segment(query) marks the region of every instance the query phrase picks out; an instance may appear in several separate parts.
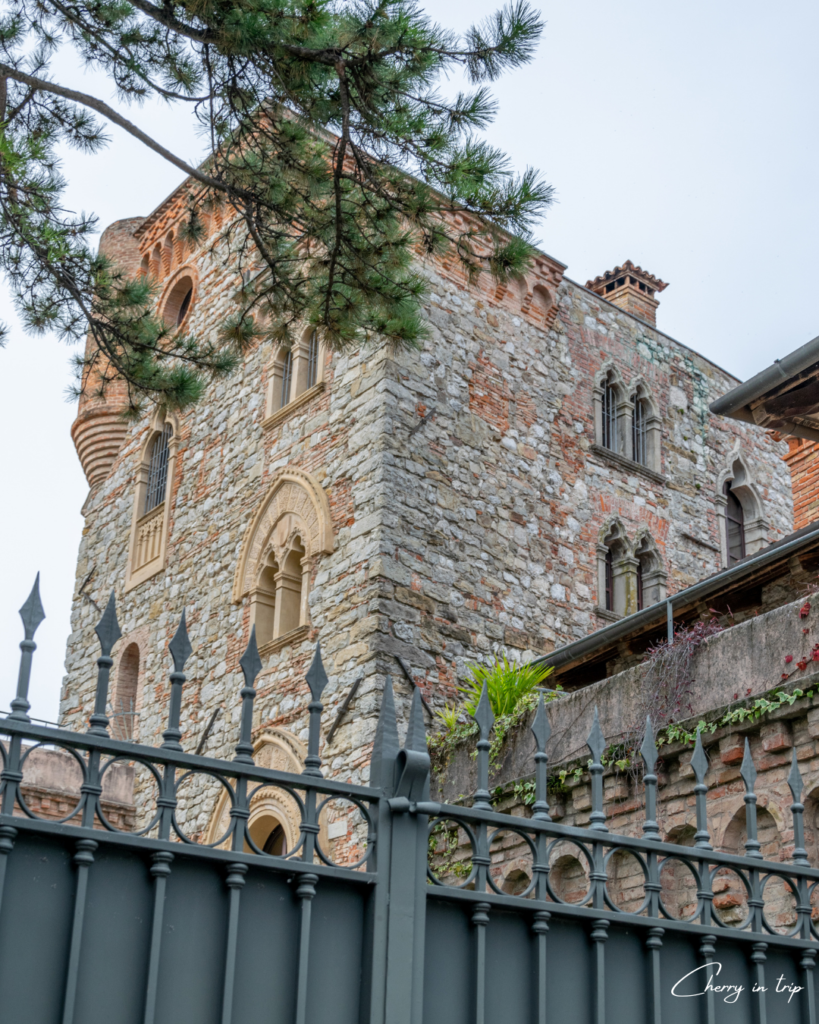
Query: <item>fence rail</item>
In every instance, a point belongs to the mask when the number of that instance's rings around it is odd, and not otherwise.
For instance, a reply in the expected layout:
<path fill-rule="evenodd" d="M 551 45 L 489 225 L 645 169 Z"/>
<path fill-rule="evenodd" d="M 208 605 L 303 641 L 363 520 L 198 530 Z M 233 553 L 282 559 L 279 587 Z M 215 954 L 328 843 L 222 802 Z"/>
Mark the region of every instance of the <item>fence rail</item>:
<path fill-rule="evenodd" d="M 656 818 L 657 752 L 650 720 L 643 745 L 645 814 L 640 837 L 609 832 L 603 802 L 603 738 L 596 715 L 590 738 L 591 807 L 590 828 L 562 826 L 549 817 L 547 780 L 549 721 L 542 697 L 533 725 L 537 788 L 531 818 L 493 811 L 488 784 L 492 712 L 485 690 L 478 706 L 478 787 L 470 808 L 431 801 L 421 692 L 415 689 L 404 746 L 400 746 L 391 681 L 385 685 L 367 787 L 326 779 L 321 771 L 322 694 L 327 683 L 319 646 L 305 680 L 310 691 L 308 749 L 301 775 L 253 764 L 252 711 L 260 663 L 254 632 L 242 659 L 241 722 L 232 761 L 183 752 L 180 722 L 189 644 L 184 615 L 169 648 L 172 664 L 167 726 L 159 747 L 112 739 L 106 714 L 112 648 L 120 635 L 113 594 L 97 628 L 100 648 L 94 709 L 85 734 L 36 724 L 29 717 L 28 690 L 35 634 L 43 615 L 37 583 L 21 612 L 25 632 L 16 695 L 0 730 L 0 1007 L 13 1019 L 71 1024 L 190 1021 L 230 1024 L 255 1018 L 299 1024 L 483 1024 L 495 1019 L 531 1024 L 754 1021 L 817 1023 L 815 968 L 819 937 L 813 916 L 819 894 L 819 870 L 810 866 L 805 849 L 801 779 L 795 753 L 790 772 L 794 842 L 791 863 L 765 861 L 757 832 L 755 770 L 747 742 L 742 769 L 746 818 L 745 856 L 712 850 L 708 829 L 706 773 L 709 765 L 699 735 L 694 755 L 696 833 L 693 847 L 664 842 Z M 26 769 L 33 751 L 45 746 L 65 751 L 78 769 L 76 804 L 60 821 L 44 820 L 25 801 Z M 291 849 L 270 852 L 254 840 L 249 823 L 255 798 L 275 790 L 298 808 L 299 836 Z M 134 832 L 111 825 L 102 806 L 106 773 L 125 762 L 142 775 L 139 818 Z M 226 827 L 207 841 L 183 811 L 185 789 L 194 779 L 225 804 Z M 343 803 L 354 839 L 337 849 L 323 831 L 322 820 Z M 511 893 L 498 872 L 511 860 L 524 866 Z"/>

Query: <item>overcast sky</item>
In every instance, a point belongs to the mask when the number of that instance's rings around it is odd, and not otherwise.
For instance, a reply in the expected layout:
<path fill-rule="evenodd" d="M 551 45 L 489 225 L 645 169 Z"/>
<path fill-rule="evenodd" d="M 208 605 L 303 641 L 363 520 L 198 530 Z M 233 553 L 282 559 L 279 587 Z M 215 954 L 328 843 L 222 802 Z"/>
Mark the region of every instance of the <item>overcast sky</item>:
<path fill-rule="evenodd" d="M 501 111 L 488 137 L 508 152 L 515 168 L 539 167 L 556 189 L 558 198 L 538 233 L 542 249 L 568 265 L 567 276 L 582 283 L 628 258 L 669 283 L 658 312 L 658 326 L 743 380 L 819 333 L 812 295 L 819 272 L 817 252 L 817 64 L 814 51 L 819 32 L 819 6 L 814 1 L 708 0 L 659 4 L 632 0 L 574 0 L 542 7 L 547 26 L 535 63 L 496 84 Z M 4 551 L 0 591 L 0 706 L 7 707 L 16 685 L 20 623 L 17 613 L 38 570 L 47 618 L 37 636 L 32 689 L 33 715 L 56 718 L 86 485 L 69 433 L 76 409 L 63 396 L 70 378 L 69 350 L 54 339 L 25 337 L 17 326 L 7 289 L 0 287 L 0 318 L 13 326 L 7 349 L 0 351 L 0 467 L 6 496 L 0 507 Z M 111 147 L 92 158 L 66 153 L 64 169 L 71 182 L 69 205 L 99 214 L 101 228 L 116 219 L 147 214 L 180 182 L 179 172 L 114 128 Z M 128 110 L 126 115 L 193 164 L 205 151 L 184 111 L 158 104 Z M 439 0 L 434 15 L 455 29 L 495 9 L 487 0 Z M 67 56 L 56 71 L 64 83 L 114 100 L 106 81 L 87 76 Z"/>

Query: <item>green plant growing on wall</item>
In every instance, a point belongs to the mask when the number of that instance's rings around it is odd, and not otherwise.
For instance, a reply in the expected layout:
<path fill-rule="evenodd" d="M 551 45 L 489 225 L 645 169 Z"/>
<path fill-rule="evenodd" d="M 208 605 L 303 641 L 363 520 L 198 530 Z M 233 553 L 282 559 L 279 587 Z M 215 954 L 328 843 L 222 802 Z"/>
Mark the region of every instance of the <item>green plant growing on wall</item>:
<path fill-rule="evenodd" d="M 489 699 L 495 717 L 500 718 L 513 714 L 521 700 L 535 690 L 552 672 L 552 667 L 534 663 L 519 665 L 509 661 L 505 655 L 490 665 L 469 664 L 468 668 L 472 677 L 460 690 L 466 697 L 464 708 L 468 715 L 473 715 L 478 704 L 485 683 Z"/>

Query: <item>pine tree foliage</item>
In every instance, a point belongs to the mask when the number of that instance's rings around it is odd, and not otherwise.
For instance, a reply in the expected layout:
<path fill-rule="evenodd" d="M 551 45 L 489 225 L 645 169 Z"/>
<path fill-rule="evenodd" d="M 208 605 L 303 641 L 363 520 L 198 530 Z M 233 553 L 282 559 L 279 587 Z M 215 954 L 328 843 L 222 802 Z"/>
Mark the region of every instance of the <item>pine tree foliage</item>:
<path fill-rule="evenodd" d="M 340 351 L 370 338 L 411 347 L 423 338 L 424 257 L 451 254 L 473 278 L 486 271 L 501 281 L 524 272 L 532 256 L 531 228 L 551 200 L 551 190 L 533 169 L 514 175 L 505 156 L 481 137 L 496 111 L 488 83 L 531 59 L 543 25 L 525 0 L 515 0 L 461 37 L 437 25 L 409 0 L 0 0 L 0 267 L 11 281 L 26 327 L 77 341 L 88 331 L 94 343 L 87 358 L 78 360 L 82 379 L 103 391 L 114 378 L 128 382 L 134 412 L 145 396 L 177 408 L 195 401 L 211 376 L 228 373 L 243 350 L 262 335 L 288 344 L 298 325 L 312 324 L 330 347 Z M 94 217 L 66 213 L 57 147 L 66 144 L 93 153 L 106 143 L 105 122 L 117 124 L 187 173 L 185 234 L 192 243 L 203 242 L 205 214 L 220 206 L 223 226 L 213 250 L 237 272 L 236 306 L 216 339 L 200 339 L 166 325 L 155 311 L 156 287 L 149 278 L 130 279 L 91 250 Z M 107 72 L 122 104 L 158 96 L 193 111 L 210 143 L 210 157 L 193 168 L 102 100 L 55 81 L 50 70 L 56 52 L 71 45 L 87 66 Z M 464 70 L 471 89 L 449 98 L 438 87 L 447 74 Z"/>

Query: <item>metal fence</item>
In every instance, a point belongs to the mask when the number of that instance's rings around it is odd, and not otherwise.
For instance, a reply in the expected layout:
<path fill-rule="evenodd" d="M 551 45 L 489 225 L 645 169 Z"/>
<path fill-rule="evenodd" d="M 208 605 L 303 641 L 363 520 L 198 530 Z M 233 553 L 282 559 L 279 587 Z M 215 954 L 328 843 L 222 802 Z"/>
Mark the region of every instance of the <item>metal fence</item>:
<path fill-rule="evenodd" d="M 168 724 L 159 748 L 111 739 L 105 714 L 112 647 L 120 635 L 112 597 L 97 629 L 101 649 L 94 711 L 85 734 L 36 725 L 29 718 L 28 688 L 35 631 L 43 615 L 36 586 L 21 612 L 25 629 L 17 692 L 10 715 L 0 721 L 2 764 L 0 787 L 0 1020 L 50 1024 L 241 1024 L 255 1020 L 287 1024 L 570 1024 L 776 1022 L 816 1024 L 814 969 L 819 941 L 810 908 L 819 873 L 808 865 L 804 844 L 800 778 L 795 759 L 790 773 L 795 850 L 790 864 L 762 860 L 756 826 L 755 772 L 748 750 L 743 765 L 747 830 L 744 857 L 716 852 L 710 846 L 706 813 L 706 756 L 699 740 L 694 758 L 697 833 L 693 848 L 662 842 L 656 818 L 657 754 L 649 722 L 643 749 L 645 816 L 641 837 L 612 834 L 606 827 L 603 800 L 603 738 L 597 720 L 589 738 L 592 809 L 589 829 L 562 826 L 550 821 L 547 794 L 548 717 L 542 700 L 534 720 L 536 796 L 531 818 L 493 812 L 488 783 L 492 712 L 485 692 L 477 709 L 479 786 L 470 807 L 443 805 L 429 800 L 429 766 L 419 690 L 414 693 L 408 732 L 400 747 L 391 682 L 384 691 L 367 787 L 324 779 L 319 756 L 325 675 L 318 649 L 306 679 L 311 696 L 308 752 L 301 775 L 260 768 L 253 764 L 251 734 L 254 681 L 261 666 L 253 635 L 242 660 L 241 721 L 235 757 L 230 761 L 184 753 L 179 740 L 185 663 L 191 651 L 183 618 L 172 643 Z M 75 808 L 62 822 L 39 819 L 24 801 L 26 759 L 42 744 L 68 751 L 82 775 Z M 106 771 L 122 760 L 139 768 L 158 794 L 135 833 L 118 830 L 105 817 L 101 799 Z M 254 795 L 272 786 L 287 794 L 301 813 L 300 842 L 283 856 L 262 852 L 247 827 Z M 198 840 L 179 811 L 180 787 L 199 775 L 229 796 L 229 826 L 210 846 Z M 360 856 L 334 860 L 319 823 L 326 807 L 340 799 L 352 808 L 358 823 Z M 503 890 L 494 867 L 503 857 L 504 837 L 528 853 L 532 876 L 515 896 Z M 570 846 L 586 866 L 587 892 L 568 900 L 555 882 L 556 854 Z M 714 901 L 731 875 L 746 919 L 728 924 Z M 695 892 L 686 914 L 668 899 L 667 873 L 687 876 Z M 637 868 L 625 906 L 614 890 L 612 864 L 625 857 Z M 444 828 L 457 832 L 461 871 L 453 873 L 434 838 Z M 776 888 L 777 915 L 769 913 Z"/>

